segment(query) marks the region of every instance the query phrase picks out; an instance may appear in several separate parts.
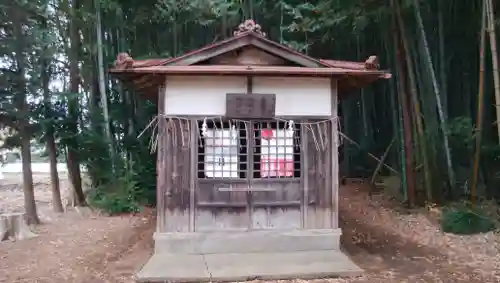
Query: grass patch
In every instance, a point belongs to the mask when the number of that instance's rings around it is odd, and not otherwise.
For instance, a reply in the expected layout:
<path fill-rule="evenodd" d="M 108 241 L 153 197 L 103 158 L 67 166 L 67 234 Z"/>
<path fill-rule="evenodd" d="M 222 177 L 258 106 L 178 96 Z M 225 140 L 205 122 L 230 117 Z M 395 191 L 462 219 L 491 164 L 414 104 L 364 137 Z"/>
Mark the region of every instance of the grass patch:
<path fill-rule="evenodd" d="M 441 227 L 443 231 L 447 233 L 451 233 L 461 235 L 469 235 L 481 233 L 485 233 L 493 230 L 496 228 L 495 221 L 480 209 L 463 206 L 464 207 L 458 207 L 448 208 L 444 210 L 442 215 L 441 222 Z"/>

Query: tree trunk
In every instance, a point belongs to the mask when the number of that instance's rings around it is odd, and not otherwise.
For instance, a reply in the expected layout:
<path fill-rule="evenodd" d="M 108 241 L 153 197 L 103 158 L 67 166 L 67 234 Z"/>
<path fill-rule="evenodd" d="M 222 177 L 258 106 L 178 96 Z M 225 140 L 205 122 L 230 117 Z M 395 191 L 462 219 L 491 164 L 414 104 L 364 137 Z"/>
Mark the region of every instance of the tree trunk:
<path fill-rule="evenodd" d="M 57 167 L 57 153 L 55 141 L 53 133 L 46 136 L 46 149 L 48 154 L 50 166 L 50 173 L 52 192 L 52 202 L 53 208 L 55 212 L 64 212 L 63 206 L 61 198 L 60 185 L 59 175 Z"/>
<path fill-rule="evenodd" d="M 21 149 L 22 167 L 23 181 L 24 203 L 26 214 L 28 224 L 40 224 L 40 221 L 38 217 L 36 203 L 35 199 L 34 190 L 32 171 L 31 164 L 31 152 L 30 133 L 26 129 L 29 123 L 25 120 L 20 123 Z"/>
<path fill-rule="evenodd" d="M 16 49 L 15 54 L 18 71 L 17 78 L 18 82 L 17 87 L 17 92 L 14 98 L 14 102 L 19 114 L 18 123 L 18 129 L 21 140 L 21 150 L 23 182 L 24 201 L 24 205 L 26 213 L 26 220 L 28 224 L 39 224 L 40 222 L 38 217 L 34 193 L 34 189 L 31 162 L 31 148 L 30 139 L 31 139 L 29 123 L 29 106 L 27 102 L 26 70 L 25 55 L 25 36 L 23 32 L 22 13 L 16 8 L 12 8 L 13 18 L 13 29 L 16 40 Z"/>
<path fill-rule="evenodd" d="M 50 172 L 52 195 L 52 200 L 53 210 L 60 213 L 64 211 L 61 199 L 60 185 L 57 164 L 57 153 L 54 135 L 54 127 L 51 121 L 48 124 L 45 135 L 46 149 L 49 158 Z M 45 115 L 45 120 L 51 120 L 52 118 L 49 84 L 50 82 L 50 54 L 43 54 L 42 63 L 41 67 L 42 71 L 41 75 L 42 79 L 43 99 Z M 46 20 L 43 20 L 42 25 L 44 31 L 48 29 Z"/>
<path fill-rule="evenodd" d="M 80 168 L 80 163 L 78 151 L 78 142 L 77 138 L 78 132 L 79 106 L 79 102 L 78 97 L 80 82 L 79 67 L 78 65 L 79 59 L 80 39 L 77 12 L 79 8 L 79 0 L 73 0 L 71 7 L 69 28 L 70 32 L 70 45 L 68 54 L 69 62 L 70 86 L 70 91 L 72 94 L 68 102 L 68 114 L 70 121 L 69 126 L 70 137 L 68 141 L 67 165 L 73 188 L 75 197 L 75 205 L 80 206 L 86 206 L 85 196 L 82 189 L 82 184 Z"/>
<path fill-rule="evenodd" d="M 102 128 L 103 124 L 100 118 L 100 110 L 99 103 L 100 99 L 99 82 L 98 72 L 95 67 L 90 72 L 91 84 L 89 98 L 88 105 L 92 127 L 95 131 L 100 132 L 104 131 Z M 96 57 L 92 55 L 89 59 L 91 66 L 97 66 L 97 62 Z"/>
<path fill-rule="evenodd" d="M 109 155 L 111 159 L 112 170 L 114 170 L 114 164 L 113 160 L 115 153 L 114 154 L 113 143 L 111 133 L 109 116 L 107 99 L 106 92 L 106 82 L 104 72 L 103 48 L 102 37 L 102 25 L 101 21 L 100 0 L 96 0 L 97 25 L 96 29 L 97 35 L 97 44 L 98 52 L 97 50 L 98 62 L 99 89 L 100 95 L 101 104 L 103 115 L 104 121 L 104 128 L 107 139 L 109 146 Z"/>

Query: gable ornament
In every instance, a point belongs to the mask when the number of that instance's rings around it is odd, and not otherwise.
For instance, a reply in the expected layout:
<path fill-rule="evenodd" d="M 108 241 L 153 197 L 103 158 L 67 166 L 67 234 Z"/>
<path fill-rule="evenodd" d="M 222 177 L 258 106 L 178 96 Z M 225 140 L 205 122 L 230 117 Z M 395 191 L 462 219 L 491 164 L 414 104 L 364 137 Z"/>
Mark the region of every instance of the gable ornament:
<path fill-rule="evenodd" d="M 250 31 L 258 34 L 264 37 L 266 36 L 266 35 L 262 30 L 261 26 L 258 24 L 256 24 L 254 20 L 250 19 L 249 19 L 247 20 L 246 20 L 237 27 L 237 28 L 232 35 L 237 36 Z"/>

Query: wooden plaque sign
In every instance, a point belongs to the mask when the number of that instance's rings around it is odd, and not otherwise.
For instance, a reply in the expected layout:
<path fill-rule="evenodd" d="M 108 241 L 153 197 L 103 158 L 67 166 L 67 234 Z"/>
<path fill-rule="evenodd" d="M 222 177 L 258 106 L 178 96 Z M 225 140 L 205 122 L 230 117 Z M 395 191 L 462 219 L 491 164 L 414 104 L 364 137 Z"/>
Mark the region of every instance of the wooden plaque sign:
<path fill-rule="evenodd" d="M 270 94 L 252 93 L 248 94 L 244 93 L 227 93 L 226 96 L 226 112 L 225 116 L 229 118 L 256 119 L 263 119 L 274 118 L 275 114 L 276 100 L 276 94 Z"/>

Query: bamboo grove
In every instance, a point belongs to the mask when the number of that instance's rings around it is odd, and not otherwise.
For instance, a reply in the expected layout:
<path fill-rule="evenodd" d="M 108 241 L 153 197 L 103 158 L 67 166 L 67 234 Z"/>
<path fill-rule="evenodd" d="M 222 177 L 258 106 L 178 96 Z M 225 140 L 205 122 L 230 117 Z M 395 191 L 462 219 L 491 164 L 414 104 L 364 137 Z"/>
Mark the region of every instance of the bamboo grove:
<path fill-rule="evenodd" d="M 109 77 L 106 72 L 119 52 L 127 52 L 137 59 L 175 56 L 229 36 L 242 19 L 252 18 L 262 26 L 270 38 L 317 58 L 355 60 L 378 54 L 382 66 L 393 73 L 393 79 L 362 90 L 341 102 L 343 140 L 341 172 L 345 176 L 372 177 L 394 175 L 402 186 L 391 193 L 412 205 L 426 202 L 442 202 L 464 199 L 500 199 L 500 151 L 499 142 L 500 88 L 496 44 L 500 7 L 490 0 L 461 1 L 457 0 L 319 0 L 306 2 L 293 0 L 100 0 L 7 0 L 0 3 L 0 79 L 1 125 L 9 134 L 2 147 L 20 147 L 23 161 L 25 202 L 30 222 L 37 223 L 30 163 L 30 147 L 42 144 L 51 163 L 55 211 L 63 211 L 55 164 L 59 160 L 67 163 L 77 205 L 86 205 L 88 200 L 116 212 L 133 210 L 145 203 L 154 203 L 155 177 L 155 156 L 145 135 L 136 138 L 155 114 L 155 105 L 135 94 L 133 90 Z M 86 168 L 93 188 L 88 198 L 83 192 L 81 168 Z"/>

